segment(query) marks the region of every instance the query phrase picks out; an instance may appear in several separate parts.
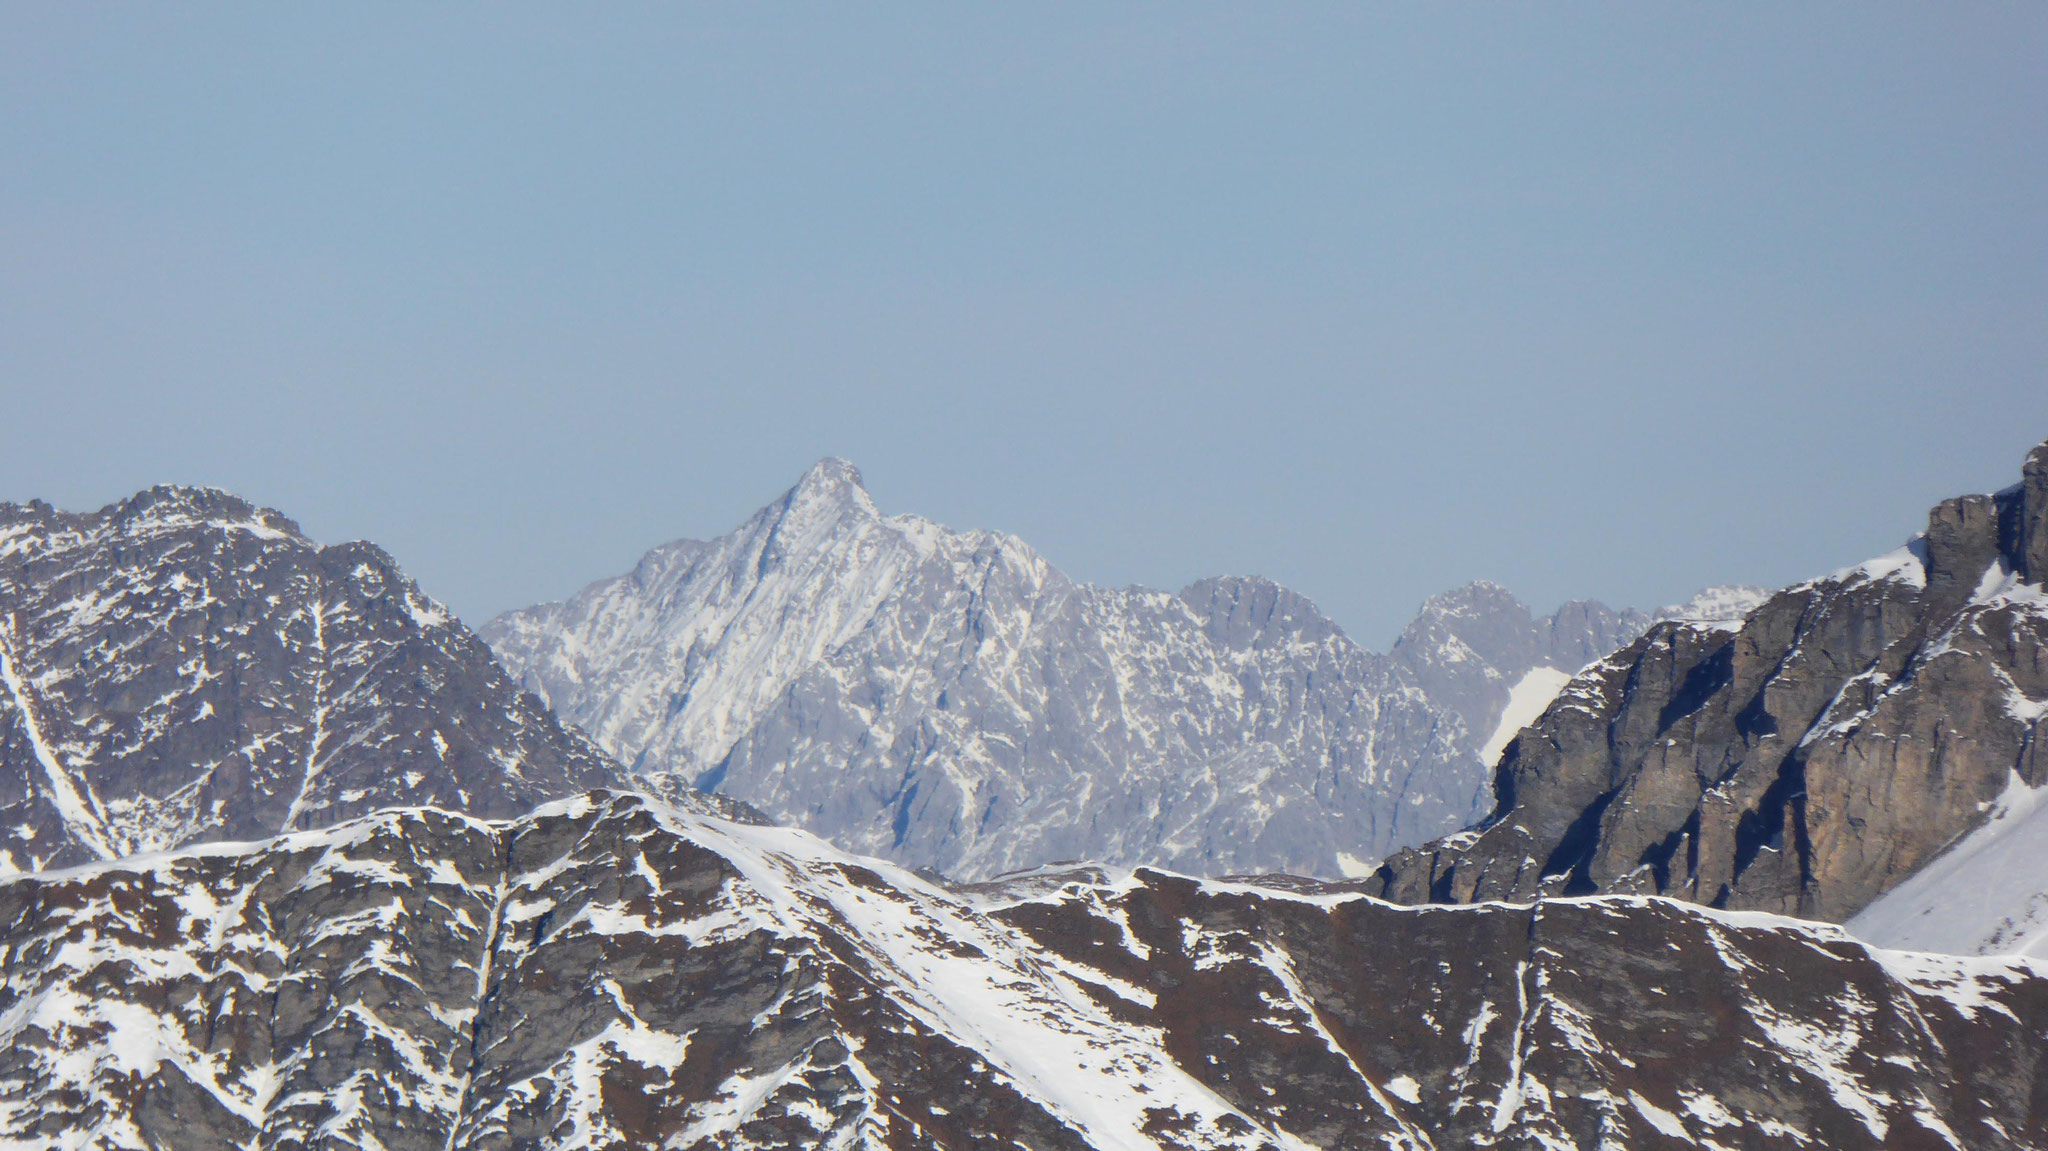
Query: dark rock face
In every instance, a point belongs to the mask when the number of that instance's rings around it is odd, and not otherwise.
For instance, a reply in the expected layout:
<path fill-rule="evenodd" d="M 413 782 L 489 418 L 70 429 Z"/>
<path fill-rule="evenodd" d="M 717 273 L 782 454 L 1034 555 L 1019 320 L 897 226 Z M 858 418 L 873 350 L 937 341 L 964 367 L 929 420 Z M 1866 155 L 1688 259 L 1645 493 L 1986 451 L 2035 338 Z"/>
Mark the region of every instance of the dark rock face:
<path fill-rule="evenodd" d="M 1658 1147 L 2037 1147 L 2048 1134 L 2040 1083 L 2048 984 L 2021 965 L 1870 953 L 1832 928 L 1624 897 L 1513 907 L 1400 909 L 1338 885 L 1205 883 L 1156 873 L 1046 875 L 951 892 L 791 830 L 745 826 L 602 792 L 498 824 L 430 810 L 389 812 L 320 832 L 0 881 L 0 1139 L 15 1145 L 210 1148 L 939 1148 Z"/>
<path fill-rule="evenodd" d="M 2048 782 L 2041 701 L 2048 700 L 2048 607 L 2037 550 L 2048 536 L 2048 444 L 2030 455 L 2022 484 L 1997 494 L 1948 500 L 1930 512 L 1928 533 L 1897 553 L 1779 593 L 1734 626 L 1666 623 L 1580 675 L 1510 747 L 1496 775 L 1496 811 L 1482 828 L 1390 858 L 1373 889 L 1403 902 L 1509 899 L 1578 892 L 1656 892 L 1718 906 L 1843 920 L 1910 875 L 1975 826 L 2014 780 L 2033 788 Z"/>
<path fill-rule="evenodd" d="M 333 822 L 396 804 L 429 804 L 491 816 L 514 816 L 542 801 L 618 780 L 617 770 L 583 738 L 564 729 L 497 666 L 485 645 L 402 575 L 382 551 L 365 543 L 317 546 L 280 515 L 215 491 L 158 487 L 95 513 L 69 515 L 39 503 L 0 505 L 0 867 L 30 870 L 166 848 L 198 840 L 244 840 Z"/>
<path fill-rule="evenodd" d="M 2039 585 L 2048 583 L 2048 442 L 2033 449 L 2024 465 L 2022 481 L 2015 496 L 2007 502 L 2006 518 L 2002 520 L 2002 541 L 2005 551 L 2019 559 L 2019 573 L 2026 581 Z"/>

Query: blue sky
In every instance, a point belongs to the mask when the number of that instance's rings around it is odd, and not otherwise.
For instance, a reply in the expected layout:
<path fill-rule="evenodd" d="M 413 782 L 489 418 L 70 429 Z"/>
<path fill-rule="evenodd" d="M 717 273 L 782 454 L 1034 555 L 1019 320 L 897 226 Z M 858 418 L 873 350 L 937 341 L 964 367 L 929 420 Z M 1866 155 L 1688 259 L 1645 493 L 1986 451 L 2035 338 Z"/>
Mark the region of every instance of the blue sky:
<path fill-rule="evenodd" d="M 1174 587 L 1207 573 L 1262 572 L 1306 592 L 1364 641 L 1382 647 L 1425 595 L 1471 578 L 1496 578 L 1541 607 L 1580 595 L 1651 606 L 1717 581 L 1790 582 L 1895 546 L 1940 496 L 2004 485 L 2048 423 L 2048 10 L 2036 5 L 1169 5 L 807 7 L 9 6 L 0 23 L 0 497 L 90 508 L 157 481 L 215 483 L 284 509 L 320 539 L 375 538 L 467 618 L 566 593 L 668 538 L 725 531 L 827 453 L 855 460 L 884 508 L 1018 533 L 1080 579 Z"/>

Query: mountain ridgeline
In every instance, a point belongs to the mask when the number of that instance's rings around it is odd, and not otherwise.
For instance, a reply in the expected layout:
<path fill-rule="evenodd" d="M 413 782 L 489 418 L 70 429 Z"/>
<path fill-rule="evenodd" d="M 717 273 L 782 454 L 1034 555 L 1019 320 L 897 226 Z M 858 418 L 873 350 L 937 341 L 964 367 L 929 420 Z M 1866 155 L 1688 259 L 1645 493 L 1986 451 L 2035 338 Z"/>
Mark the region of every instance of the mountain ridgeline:
<path fill-rule="evenodd" d="M 501 822 L 424 809 L 387 812 L 323 830 L 0 883 L 0 1139 L 13 1146 L 212 1151 L 301 1148 L 947 1151 L 1265 1151 L 1282 1148 L 2042 1148 L 2048 981 L 2012 963 L 1869 951 L 1834 927 L 1623 897 L 1517 906 L 1403 909 L 1330 885 L 1203 882 L 1150 871 L 1041 873 L 990 886 L 949 890 L 885 862 L 848 855 L 801 831 L 741 824 L 602 791 Z"/>
<path fill-rule="evenodd" d="M 1478 754 L 1522 678 L 1538 666 L 1566 674 L 1638 633 L 1649 618 L 1584 602 L 1539 621 L 1497 586 L 1480 584 L 1435 598 L 1388 656 L 1363 649 L 1303 597 L 1262 578 L 1207 578 L 1177 593 L 1096 587 L 1069 579 L 1016 537 L 879 512 L 851 464 L 827 459 L 736 531 L 712 541 L 677 541 L 651 550 L 631 573 L 592 585 L 569 600 L 503 615 L 479 629 L 523 684 L 621 761 L 733 797 L 860 851 L 973 879 L 1066 858 L 1155 865 L 1202 874 L 1284 871 L 1335 876 L 1470 822 L 1489 805 L 1489 770 Z"/>
<path fill-rule="evenodd" d="M 1508 749 L 1498 770 L 1496 809 L 1482 827 L 1390 858 L 1370 886 L 1394 900 L 1464 902 L 1597 892 L 1655 893 L 1715 905 L 1846 921 L 1936 859 L 2022 807 L 2048 782 L 2048 593 L 2048 443 L 2027 456 L 2019 483 L 1996 493 L 1950 499 L 1931 510 L 1926 532 L 1895 553 L 1783 590 L 1736 622 L 1657 624 L 1631 645 L 1582 672 Z M 2031 880 L 2004 922 L 1994 915 L 1965 950 L 2038 930 L 2048 881 Z M 1886 921 L 1923 945 L 1939 941 L 1913 936 L 1896 907 Z M 1947 899 L 1977 895 L 1952 887 Z"/>

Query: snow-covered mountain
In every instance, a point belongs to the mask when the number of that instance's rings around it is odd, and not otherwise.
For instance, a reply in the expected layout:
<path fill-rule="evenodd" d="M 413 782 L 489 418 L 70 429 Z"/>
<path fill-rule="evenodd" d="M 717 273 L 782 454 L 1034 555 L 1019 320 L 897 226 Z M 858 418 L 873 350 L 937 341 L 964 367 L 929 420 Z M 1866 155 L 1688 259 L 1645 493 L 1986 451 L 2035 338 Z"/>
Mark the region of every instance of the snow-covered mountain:
<path fill-rule="evenodd" d="M 325 830 L 0 881 L 0 1142 L 16 1147 L 172 1148 L 593 1149 L 1034 1149 L 1113 1151 L 1347 1148 L 2038 1148 L 2048 1144 L 2048 1108 L 2040 1101 L 2048 982 L 2025 963 L 1875 953 L 1827 926 L 1628 897 L 1465 908 L 1399 909 L 1340 885 L 1201 882 L 1153 871 L 1040 873 L 981 888 L 949 889 L 793 830 L 731 823 L 629 795 L 597 793 L 503 823 L 420 809 L 388 812 Z"/>
<path fill-rule="evenodd" d="M 1433 601 L 1391 657 L 1364 650 L 1304 598 L 1261 578 L 1205 579 L 1178 593 L 1096 587 L 1069 579 L 1017 538 L 879 512 L 851 464 L 827 459 L 735 532 L 711 541 L 677 541 L 652 550 L 630 574 L 592 585 L 570 600 L 503 615 L 479 629 L 523 683 L 617 758 L 646 770 L 666 770 L 862 851 L 972 879 L 1073 857 L 1209 874 L 1275 871 L 1336 875 L 1468 822 L 1488 804 L 1489 770 L 1477 754 L 1519 680 L 1538 665 L 1573 670 L 1639 631 L 1647 620 L 1580 603 L 1538 622 L 1506 593 L 1485 584 Z"/>
<path fill-rule="evenodd" d="M 619 769 L 510 681 L 481 641 L 400 573 L 381 550 L 366 543 L 318 546 L 281 515 L 217 491 L 163 486 L 94 513 L 69 515 L 41 503 L 0 505 L 0 871 L 29 870 L 167 849 L 198 840 L 249 839 L 330 823 L 395 804 L 430 804 L 492 816 L 513 816 L 542 801 L 620 780 Z"/>
<path fill-rule="evenodd" d="M 1930 511 L 1927 531 L 1894 553 L 1783 590 L 1738 618 L 1660 623 L 1629 647 L 1586 669 L 1509 748 L 1500 768 L 1497 809 L 1483 827 L 1389 859 L 1372 889 L 1403 901 L 1522 899 L 1585 892 L 1656 892 L 1723 906 L 1846 920 L 1883 945 L 1961 950 L 2041 950 L 2048 945 L 2048 822 L 2038 816 L 2048 765 L 2048 443 L 2024 461 L 2021 482 L 1994 494 L 1951 498 Z"/>

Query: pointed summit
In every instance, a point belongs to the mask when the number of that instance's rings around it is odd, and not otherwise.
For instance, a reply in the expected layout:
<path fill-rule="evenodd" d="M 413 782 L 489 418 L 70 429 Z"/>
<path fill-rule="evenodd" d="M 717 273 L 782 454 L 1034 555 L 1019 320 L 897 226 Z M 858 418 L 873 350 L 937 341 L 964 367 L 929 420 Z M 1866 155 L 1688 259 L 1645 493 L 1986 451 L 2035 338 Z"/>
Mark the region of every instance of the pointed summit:
<path fill-rule="evenodd" d="M 838 508 L 870 515 L 880 514 L 867 492 L 859 469 L 849 461 L 836 457 L 825 457 L 810 467 L 786 495 L 782 502 L 785 514 L 828 508 Z"/>

